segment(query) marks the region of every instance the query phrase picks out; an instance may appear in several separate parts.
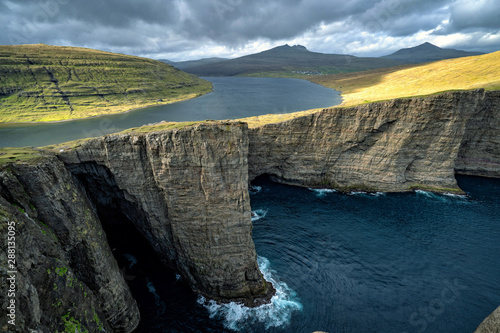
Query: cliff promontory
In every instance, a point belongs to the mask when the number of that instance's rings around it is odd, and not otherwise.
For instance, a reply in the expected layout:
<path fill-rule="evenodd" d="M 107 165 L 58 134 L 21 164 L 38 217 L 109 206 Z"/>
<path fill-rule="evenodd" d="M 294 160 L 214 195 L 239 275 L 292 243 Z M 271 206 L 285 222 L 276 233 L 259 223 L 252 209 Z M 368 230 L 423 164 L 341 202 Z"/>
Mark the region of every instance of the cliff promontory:
<path fill-rule="evenodd" d="M 248 183 L 259 175 L 267 174 L 277 181 L 302 186 L 329 187 L 344 191 L 407 191 L 418 189 L 459 192 L 454 173 L 500 177 L 500 92 L 477 91 L 449 92 L 434 96 L 393 100 L 349 108 L 332 108 L 283 122 L 251 128 L 244 122 L 205 122 L 164 130 L 157 126 L 142 134 L 137 130 L 84 141 L 75 145 L 66 144 L 54 151 L 25 149 L 10 155 L 6 150 L 0 151 L 0 228 L 5 235 L 13 229 L 16 236 L 16 329 L 21 332 L 89 331 L 132 332 L 140 322 L 139 310 L 120 271 L 106 238 L 106 227 L 110 216 L 118 213 L 125 217 L 148 242 L 164 264 L 173 268 L 187 281 L 195 292 L 222 302 L 239 301 L 253 307 L 267 301 L 274 291 L 258 269 L 253 241 Z M 7 266 L 8 248 L 1 247 L 1 279 L 7 280 L 14 268 Z M 1 285 L 0 306 L 7 308 L 9 286 Z M 0 319 L 0 327 L 11 329 L 5 316 Z"/>

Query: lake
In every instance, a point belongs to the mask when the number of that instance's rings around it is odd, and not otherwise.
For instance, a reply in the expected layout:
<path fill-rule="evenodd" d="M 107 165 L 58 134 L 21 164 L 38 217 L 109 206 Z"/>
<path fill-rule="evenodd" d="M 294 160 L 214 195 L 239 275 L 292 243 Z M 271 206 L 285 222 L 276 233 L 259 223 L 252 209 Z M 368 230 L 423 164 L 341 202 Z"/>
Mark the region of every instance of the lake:
<path fill-rule="evenodd" d="M 213 85 L 213 91 L 201 97 L 181 102 L 132 111 L 127 113 L 56 123 L 0 125 L 0 147 L 17 147 L 32 146 L 37 147 L 90 137 L 95 137 L 122 131 L 126 129 L 163 121 L 191 121 L 235 119 L 266 114 L 288 113 L 316 108 L 330 107 L 341 103 L 340 92 L 304 80 L 277 78 L 216 77 L 207 78 Z"/>

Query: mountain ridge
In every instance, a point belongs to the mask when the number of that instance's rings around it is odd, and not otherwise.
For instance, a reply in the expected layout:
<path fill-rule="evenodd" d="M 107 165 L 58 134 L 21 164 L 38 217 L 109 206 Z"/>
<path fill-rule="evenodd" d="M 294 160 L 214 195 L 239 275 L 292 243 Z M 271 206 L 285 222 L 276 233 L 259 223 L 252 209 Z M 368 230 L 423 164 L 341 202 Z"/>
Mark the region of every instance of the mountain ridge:
<path fill-rule="evenodd" d="M 307 72 L 313 74 L 329 74 L 350 71 L 356 71 L 386 67 L 390 67 L 402 64 L 401 61 L 388 59 L 355 57 L 351 55 L 335 54 L 327 54 L 309 51 L 306 47 L 299 45 L 292 46 L 285 44 L 257 53 L 206 65 L 202 65 L 185 68 L 186 72 L 201 76 L 246 76 L 251 75 L 258 76 L 262 74 L 277 73 L 281 74 L 286 73 Z"/>
<path fill-rule="evenodd" d="M 209 63 L 198 63 L 194 61 L 192 66 L 182 67 L 185 71 L 201 76 L 294 76 L 294 74 L 319 75 L 361 71 L 434 61 L 483 54 L 479 52 L 470 52 L 452 49 L 444 49 L 427 42 L 414 47 L 401 49 L 391 54 L 380 57 L 360 57 L 344 54 L 329 54 L 310 51 L 303 45 L 281 45 L 270 49 L 236 58 L 219 61 L 213 61 Z"/>
<path fill-rule="evenodd" d="M 414 47 L 406 48 L 401 49 L 391 54 L 383 56 L 379 58 L 398 60 L 403 61 L 410 63 L 420 63 L 456 58 L 463 57 L 480 55 L 485 54 L 480 52 L 471 52 L 453 49 L 441 48 L 429 42 L 424 43 Z"/>

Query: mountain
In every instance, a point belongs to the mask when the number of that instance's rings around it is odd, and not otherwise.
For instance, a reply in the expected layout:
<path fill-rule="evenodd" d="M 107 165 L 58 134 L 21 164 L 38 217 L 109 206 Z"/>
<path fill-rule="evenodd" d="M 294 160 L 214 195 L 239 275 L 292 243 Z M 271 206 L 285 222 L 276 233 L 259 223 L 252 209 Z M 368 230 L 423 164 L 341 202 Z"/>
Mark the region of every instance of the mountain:
<path fill-rule="evenodd" d="M 444 49 L 427 42 L 426 43 L 410 48 L 405 48 L 398 51 L 389 55 L 380 57 L 384 59 L 396 60 L 401 61 L 407 63 L 421 63 L 441 60 L 455 58 L 480 55 L 484 53 L 477 52 L 470 52 L 452 49 Z"/>
<path fill-rule="evenodd" d="M 173 66 L 179 69 L 184 70 L 191 67 L 203 65 L 207 65 L 227 60 L 230 60 L 226 58 L 211 57 L 213 58 L 205 58 L 197 60 L 185 61 L 176 62 L 164 59 L 159 59 L 159 62 L 160 61 Z"/>
<path fill-rule="evenodd" d="M 293 76 L 293 74 L 327 74 L 352 71 L 358 71 L 377 68 L 396 66 L 403 63 L 401 61 L 389 59 L 375 58 L 362 58 L 349 55 L 327 54 L 312 52 L 303 46 L 299 45 L 292 46 L 286 45 L 282 45 L 266 51 L 237 58 L 214 63 L 201 65 L 190 67 L 185 69 L 187 72 L 202 76 L 225 76 L 248 75 L 264 75 Z"/>
<path fill-rule="evenodd" d="M 182 100 L 198 96 L 211 90 L 210 83 L 159 61 L 149 59 L 82 48 L 38 44 L 34 45 L 12 45 L 0 46 L 0 123 L 11 122 L 54 121 L 73 119 L 123 112 L 142 107 Z"/>

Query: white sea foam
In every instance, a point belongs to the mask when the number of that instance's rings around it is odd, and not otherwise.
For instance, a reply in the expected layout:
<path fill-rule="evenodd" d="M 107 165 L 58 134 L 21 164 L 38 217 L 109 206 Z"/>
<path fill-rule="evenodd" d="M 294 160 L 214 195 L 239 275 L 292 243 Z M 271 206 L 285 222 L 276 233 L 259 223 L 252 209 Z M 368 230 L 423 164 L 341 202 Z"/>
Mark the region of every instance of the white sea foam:
<path fill-rule="evenodd" d="M 415 190 L 415 193 L 422 195 L 429 198 L 436 199 L 441 201 L 445 201 L 449 198 L 457 199 L 461 199 L 463 200 L 468 198 L 468 196 L 466 195 L 457 194 L 449 193 L 436 193 L 428 191 L 420 190 Z"/>
<path fill-rule="evenodd" d="M 371 192 L 357 191 L 355 192 L 349 192 L 348 195 L 355 196 L 376 196 L 374 197 L 383 196 L 387 195 L 383 192 Z"/>
<path fill-rule="evenodd" d="M 166 310 L 166 306 L 164 302 L 161 299 L 155 288 L 154 284 L 148 278 L 146 279 L 148 291 L 154 295 L 155 301 L 155 305 L 159 308 L 159 312 L 160 314 L 164 314 Z"/>
<path fill-rule="evenodd" d="M 211 318 L 222 318 L 225 328 L 235 331 L 247 330 L 249 325 L 258 324 L 262 324 L 266 330 L 272 327 L 277 327 L 286 326 L 290 321 L 293 312 L 302 310 L 302 305 L 299 301 L 295 292 L 284 282 L 280 281 L 276 276 L 276 272 L 270 269 L 270 264 L 269 260 L 263 257 L 258 257 L 258 265 L 266 280 L 272 283 L 276 290 L 276 294 L 272 298 L 270 303 L 254 308 L 246 307 L 239 303 L 219 304 L 212 300 L 208 301 L 204 298 L 200 296 L 197 302 L 204 306 L 208 311 Z"/>
<path fill-rule="evenodd" d="M 332 189 L 320 189 L 310 188 L 308 189 L 314 192 L 315 192 L 317 197 L 322 197 L 326 195 L 327 194 L 337 192 L 336 190 Z"/>
<path fill-rule="evenodd" d="M 175 275 L 176 279 L 176 281 L 182 280 L 181 279 L 181 275 L 176 273 Z"/>
<path fill-rule="evenodd" d="M 444 196 L 460 199 L 467 199 L 468 197 L 468 195 L 464 194 L 459 194 L 447 193 L 443 193 Z"/>
<path fill-rule="evenodd" d="M 253 223 L 254 222 L 260 219 L 265 217 L 268 211 L 266 210 L 261 209 L 257 209 L 257 210 L 252 211 L 252 215 L 251 219 Z"/>
<path fill-rule="evenodd" d="M 128 268 L 131 269 L 137 262 L 137 258 L 134 256 L 130 254 L 126 253 L 122 255 L 130 262 L 128 263 L 130 263 Z"/>
<path fill-rule="evenodd" d="M 260 192 L 261 192 L 262 188 L 261 186 L 251 186 L 249 189 L 250 194 L 256 194 Z"/>

